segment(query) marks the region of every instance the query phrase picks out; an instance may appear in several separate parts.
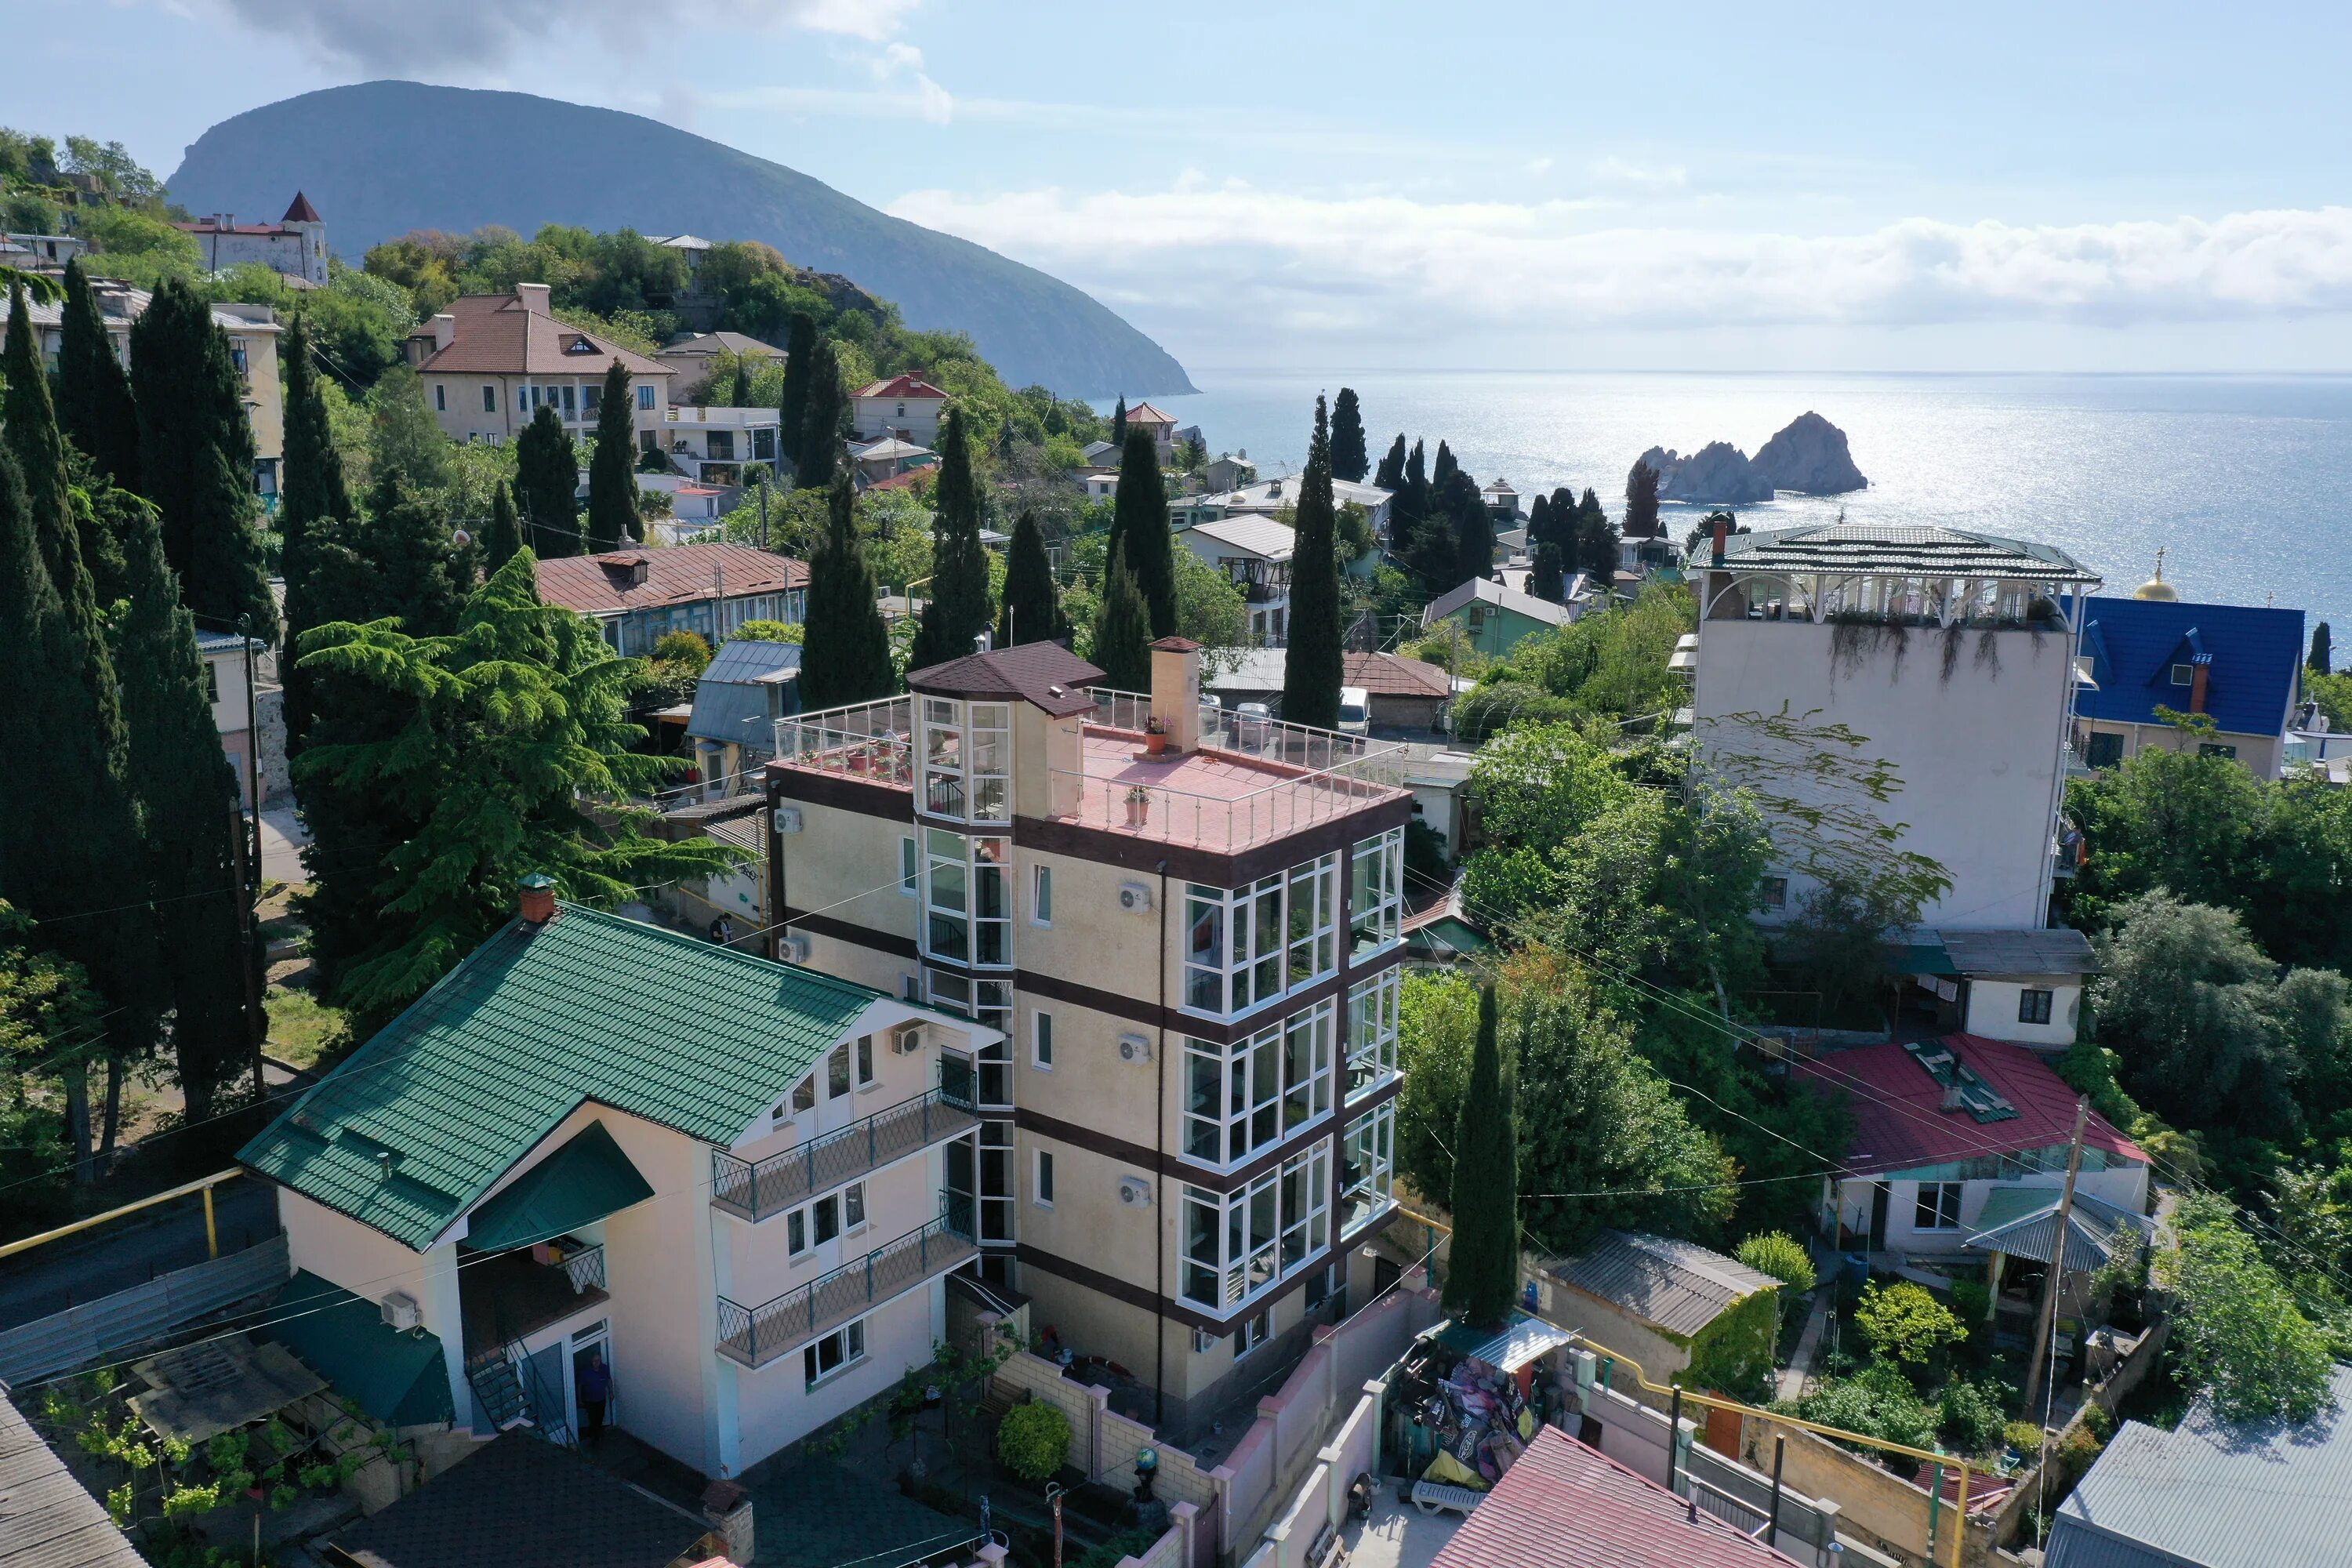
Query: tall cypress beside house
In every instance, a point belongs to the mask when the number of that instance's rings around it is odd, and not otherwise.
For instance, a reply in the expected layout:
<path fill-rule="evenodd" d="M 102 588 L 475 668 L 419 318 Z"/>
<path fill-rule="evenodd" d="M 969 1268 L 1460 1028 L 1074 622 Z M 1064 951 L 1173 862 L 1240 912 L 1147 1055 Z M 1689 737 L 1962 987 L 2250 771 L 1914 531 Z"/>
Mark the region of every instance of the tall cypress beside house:
<path fill-rule="evenodd" d="M 1551 532 L 1549 500 L 1543 494 L 1538 493 L 1530 503 L 1525 534 L 1528 552 L 1531 557 L 1542 543 L 1550 540 Z"/>
<path fill-rule="evenodd" d="M 520 511 L 525 542 L 539 560 L 574 556 L 582 552 L 579 517 L 577 509 L 578 456 L 574 441 L 551 406 L 541 405 L 517 440 L 515 497 Z"/>
<path fill-rule="evenodd" d="M 1024 642 L 1055 641 L 1067 637 L 1070 630 L 1039 525 L 1033 511 L 1024 510 L 1016 522 L 1009 545 L 1004 593 L 995 645 L 1009 647 Z"/>
<path fill-rule="evenodd" d="M 831 339 L 824 339 L 813 353 L 798 459 L 797 482 L 803 488 L 828 487 L 843 461 L 842 437 L 849 410 L 837 352 Z"/>
<path fill-rule="evenodd" d="M 1492 573 L 1495 538 L 1492 518 L 1473 476 L 1458 471 L 1450 479 L 1447 489 L 1447 510 L 1452 525 L 1455 551 L 1454 582 L 1486 578 Z"/>
<path fill-rule="evenodd" d="M 880 616 L 874 576 L 855 531 L 852 490 L 847 474 L 836 475 L 828 495 L 827 528 L 812 554 L 800 685 L 803 709 L 816 710 L 868 701 L 888 695 L 895 684 L 887 631 Z"/>
<path fill-rule="evenodd" d="M 752 376 L 748 358 L 738 357 L 730 390 L 730 407 L 750 407 L 752 393 Z"/>
<path fill-rule="evenodd" d="M 261 1025 L 247 1001 L 247 908 L 237 882 L 238 780 L 218 742 L 193 615 L 180 605 L 152 507 L 126 496 L 123 546 L 129 586 L 128 609 L 115 632 L 129 742 L 127 776 L 139 811 L 143 895 L 152 901 L 163 987 L 172 1008 L 172 1046 L 190 1121 L 207 1119 L 217 1093 L 251 1065 Z"/>
<path fill-rule="evenodd" d="M 2320 621 L 2315 626 L 2312 633 L 2306 665 L 2309 669 L 2317 674 L 2331 674 L 2332 661 L 2332 637 L 2330 626 L 2326 621 Z"/>
<path fill-rule="evenodd" d="M 1165 486 L 1160 469 L 1152 431 L 1143 426 L 1130 426 L 1123 445 L 1118 489 L 1115 499 L 1111 550 L 1123 552 L 1148 608 L 1153 638 L 1173 635 L 1176 631 L 1173 548 Z"/>
<path fill-rule="evenodd" d="M 982 500 L 971 468 L 968 420 L 961 405 L 950 405 L 941 428 L 941 460 L 936 494 L 930 597 L 924 607 L 910 658 L 910 668 L 921 668 L 972 653 L 976 637 L 991 628 L 994 616 L 990 603 L 988 561 L 981 541 Z"/>
<path fill-rule="evenodd" d="M 1361 482 L 1369 470 L 1369 458 L 1358 396 L 1352 388 L 1342 386 L 1331 408 L 1330 466 L 1332 477 L 1352 482 Z"/>
<path fill-rule="evenodd" d="M 322 588 L 317 564 L 320 547 L 349 541 L 357 516 L 312 358 L 307 319 L 299 314 L 285 342 L 285 450 L 278 521 L 281 536 L 280 568 L 286 585 L 283 614 L 289 647 L 298 647 L 301 634 L 321 622 Z M 280 661 L 287 745 L 289 757 L 300 753 L 310 721 L 313 680 L 294 658 Z"/>
<path fill-rule="evenodd" d="M 143 492 L 160 510 L 165 555 L 178 576 L 184 600 L 207 630 L 233 629 L 243 623 L 265 641 L 274 640 L 278 619 L 268 586 L 253 479 L 256 447 L 244 406 L 245 388 L 226 336 L 213 321 L 209 303 L 184 280 L 167 278 L 131 331 L 131 379 L 141 426 L 139 468 Z"/>
<path fill-rule="evenodd" d="M 782 460 L 797 465 L 806 415 L 807 396 L 817 337 L 814 319 L 806 312 L 793 312 L 790 321 L 784 374 L 779 399 L 779 445 Z"/>
<path fill-rule="evenodd" d="M 1404 471 L 1407 456 L 1407 447 L 1404 436 L 1401 431 L 1393 439 L 1391 446 L 1377 469 L 1372 482 L 1377 487 L 1393 493 L 1402 489 L 1404 482 Z"/>
<path fill-rule="evenodd" d="M 493 493 L 490 516 L 481 543 L 486 575 L 495 572 L 523 546 L 517 513 L 509 485 L 502 480 Z"/>
<path fill-rule="evenodd" d="M 615 551 L 626 541 L 643 536 L 643 522 L 638 510 L 635 471 L 635 447 L 630 372 L 616 356 L 606 372 L 599 406 L 594 449 L 591 459 L 586 536 L 591 554 Z"/>
<path fill-rule="evenodd" d="M 1285 656 L 1282 716 L 1286 722 L 1328 730 L 1337 728 L 1344 668 L 1332 466 L 1333 434 L 1322 397 L 1318 396 L 1313 435 L 1297 502 L 1287 647 Z"/>
<path fill-rule="evenodd" d="M 26 295 L 20 286 L 13 289 L 0 364 L 6 386 L 0 397 L 0 434 L 15 456 L 42 563 L 88 655 L 76 662 L 100 721 L 101 740 L 119 761 L 121 741 L 115 680 L 103 634 L 100 589 L 85 556 L 85 540 L 97 545 L 119 574 L 120 547 L 76 507 L 69 450 L 58 426 L 47 377 L 36 345 Z"/>
<path fill-rule="evenodd" d="M 1663 531 L 1659 518 L 1659 494 L 1660 476 L 1657 470 L 1645 463 L 1637 461 L 1629 475 L 1625 495 L 1626 504 L 1620 529 L 1623 538 L 1646 539 L 1657 536 Z"/>
<path fill-rule="evenodd" d="M 58 417 L 63 432 L 114 484 L 138 489 L 138 418 L 129 374 L 118 355 L 79 258 L 67 263 L 58 375 Z"/>
<path fill-rule="evenodd" d="M 1517 1296 L 1520 1251 L 1518 1215 L 1515 1062 L 1499 1046 L 1496 997 L 1492 982 L 1480 987 L 1478 1028 L 1455 1136 L 1451 1207 L 1454 1228 L 1442 1304 L 1473 1328 L 1498 1327 L 1507 1320 Z"/>
<path fill-rule="evenodd" d="M 1529 592 L 1536 597 L 1556 604 L 1563 603 L 1566 595 L 1566 582 L 1562 553 L 1559 545 L 1548 539 L 1537 547 L 1528 583 Z"/>
<path fill-rule="evenodd" d="M 1124 447 L 1128 432 L 1128 413 L 1123 394 L 1118 399 L 1111 424 L 1110 439 L 1113 444 Z"/>
<path fill-rule="evenodd" d="M 1104 593 L 1095 628 L 1090 658 L 1104 673 L 1104 683 L 1114 689 L 1142 692 L 1150 689 L 1151 634 L 1147 605 L 1134 573 L 1126 567 L 1123 544 L 1114 550 L 1107 566 Z"/>
<path fill-rule="evenodd" d="M 1573 563 L 1576 569 L 1589 574 L 1604 591 L 1612 588 L 1620 560 L 1619 536 L 1615 528 L 1611 524 L 1593 489 L 1588 488 L 1580 502 L 1575 520 L 1576 546 Z"/>

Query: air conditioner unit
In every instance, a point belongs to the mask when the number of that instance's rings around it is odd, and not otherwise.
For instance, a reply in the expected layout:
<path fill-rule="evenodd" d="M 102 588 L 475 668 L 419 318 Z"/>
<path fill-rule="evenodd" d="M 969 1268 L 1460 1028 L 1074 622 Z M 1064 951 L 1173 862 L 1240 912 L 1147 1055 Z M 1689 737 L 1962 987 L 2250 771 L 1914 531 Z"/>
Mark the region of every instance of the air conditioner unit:
<path fill-rule="evenodd" d="M 1119 1184 L 1119 1200 L 1123 1205 L 1130 1206 L 1150 1206 L 1152 1200 L 1151 1185 L 1147 1179 L 1136 1176 L 1121 1176 Z"/>
<path fill-rule="evenodd" d="M 898 1054 L 911 1054 L 920 1050 L 922 1044 L 922 1031 L 919 1025 L 908 1025 L 894 1030 L 891 1036 L 891 1049 Z"/>
<path fill-rule="evenodd" d="M 1218 1337 L 1204 1330 L 1196 1329 L 1193 1337 L 1193 1347 L 1195 1353 L 1208 1353 L 1214 1349 L 1218 1342 Z"/>
<path fill-rule="evenodd" d="M 810 961 L 813 944 L 809 936 L 799 933 L 790 933 L 782 938 L 780 944 L 780 955 L 785 962 L 804 964 Z"/>
<path fill-rule="evenodd" d="M 774 810 L 772 821 L 774 833 L 778 835 L 799 834 L 803 826 L 802 813 L 797 806 L 779 806 Z"/>
<path fill-rule="evenodd" d="M 415 1299 L 404 1292 L 392 1292 L 381 1300 L 381 1315 L 383 1323 L 398 1331 L 413 1331 L 421 1326 L 421 1313 Z"/>
<path fill-rule="evenodd" d="M 1151 1058 L 1150 1043 L 1145 1036 L 1131 1034 L 1123 1034 L 1118 1037 L 1118 1047 L 1119 1057 L 1122 1061 L 1139 1065 L 1149 1063 Z"/>
<path fill-rule="evenodd" d="M 1120 883 L 1118 895 L 1121 910 L 1137 913 L 1149 913 L 1152 907 L 1151 891 L 1148 884 L 1131 881 Z"/>

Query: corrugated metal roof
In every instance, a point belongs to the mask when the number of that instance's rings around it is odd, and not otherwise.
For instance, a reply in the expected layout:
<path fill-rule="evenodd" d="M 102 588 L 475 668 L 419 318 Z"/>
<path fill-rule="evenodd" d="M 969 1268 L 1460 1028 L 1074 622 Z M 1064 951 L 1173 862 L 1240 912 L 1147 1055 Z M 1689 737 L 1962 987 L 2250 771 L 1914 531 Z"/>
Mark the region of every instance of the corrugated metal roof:
<path fill-rule="evenodd" d="M 1508 1373 L 1535 1361 L 1550 1350 L 1570 1343 L 1574 1337 L 1567 1331 L 1538 1319 L 1522 1317 L 1499 1334 L 1470 1352 L 1476 1359 Z"/>
<path fill-rule="evenodd" d="M 1427 604 L 1421 622 L 1424 628 L 1475 600 L 1553 626 L 1565 625 L 1571 617 L 1566 606 L 1513 589 L 1486 578 L 1469 579 Z"/>
<path fill-rule="evenodd" d="M 244 1165 L 422 1251 L 583 1102 L 592 1100 L 716 1145 L 730 1142 L 883 993 L 599 911 L 566 904 L 549 924 L 509 923 L 240 1152 Z"/>
<path fill-rule="evenodd" d="M 1942 577 L 1996 578 L 2095 585 L 2101 580 L 2055 546 L 1932 525 L 1885 525 L 1852 522 L 1732 535 L 1727 543 L 1722 570 L 1811 574 L 1898 574 Z"/>
<path fill-rule="evenodd" d="M 1547 1267 L 1553 1278 L 1628 1310 L 1645 1321 L 1681 1336 L 1693 1336 L 1728 1307 L 1761 1290 L 1779 1289 L 1780 1281 L 1695 1243 L 1643 1234 L 1611 1230 L 1601 1232 L 1581 1255 Z"/>
<path fill-rule="evenodd" d="M 2253 1568 L 2341 1563 L 2347 1559 L 2347 1503 L 2352 1501 L 2352 1368 L 2337 1366 L 2333 1377 L 2334 1409 L 2308 1422 L 2223 1423 L 2201 1398 L 2173 1433 L 2127 1422 L 2059 1510 L 2045 1560 L 2048 1568 L 2107 1568 L 2180 1562 L 2210 1568 Z"/>
<path fill-rule="evenodd" d="M 0 1396 L 0 1563 L 10 1568 L 145 1568 L 145 1562 L 110 1519 L 103 1507 L 74 1477 L 58 1456 L 5 1396 Z"/>
<path fill-rule="evenodd" d="M 1846 1163 L 1850 1174 L 1894 1171 L 2066 1144 L 2071 1141 L 2076 1095 L 2039 1056 L 2024 1047 L 1964 1034 L 1945 1037 L 1944 1043 L 2020 1113 L 1990 1124 L 1942 1109 L 1943 1089 L 1898 1043 L 1841 1050 L 1793 1065 L 1793 1077 L 1846 1099 L 1855 1116 L 1856 1128 Z M 2147 1155 L 2094 1110 L 2086 1125 L 2085 1141 L 2113 1158 L 2145 1163 Z"/>
<path fill-rule="evenodd" d="M 2055 1186 L 2000 1184 L 1990 1189 L 1977 1221 L 1977 1230 L 1967 1238 L 1969 1247 L 2050 1261 L 2061 1191 Z M 2116 1226 L 2130 1224 L 2145 1240 L 2153 1239 L 2154 1220 L 2121 1208 L 2078 1190 L 2070 1211 L 2065 1268 L 2084 1272 L 2094 1271 L 2110 1260 Z"/>
<path fill-rule="evenodd" d="M 740 816 L 711 821 L 703 828 L 707 837 L 751 852 L 756 856 L 764 855 L 768 819 L 764 809 Z"/>
<path fill-rule="evenodd" d="M 2172 682 L 2174 665 L 2206 666 L 2205 710 L 2221 731 L 2273 737 L 2283 731 L 2295 697 L 2305 647 L 2305 612 L 2295 609 L 2093 596 L 2085 601 L 2082 652 L 2090 658 L 2096 690 L 2078 690 L 2075 707 L 2084 719 L 2154 724 L 2157 705 L 2187 711 L 2192 687 Z"/>
<path fill-rule="evenodd" d="M 1194 523 L 1187 533 L 1209 539 L 1242 552 L 1272 561 L 1290 560 L 1295 552 L 1296 530 L 1269 517 L 1250 513 L 1237 513 Z"/>
<path fill-rule="evenodd" d="M 2081 931 L 2069 927 L 2011 931 L 1942 931 L 1937 933 L 1959 973 L 1976 975 L 2032 975 L 2087 973 L 2097 968 L 2089 940 Z"/>
<path fill-rule="evenodd" d="M 772 720 L 781 714 L 772 710 L 768 687 L 774 678 L 791 675 L 800 669 L 803 650 L 800 645 L 738 639 L 722 645 L 698 681 L 692 710 L 686 728 L 688 735 L 720 742 L 770 749 L 772 742 Z M 797 700 L 784 703 L 782 712 L 797 712 Z"/>

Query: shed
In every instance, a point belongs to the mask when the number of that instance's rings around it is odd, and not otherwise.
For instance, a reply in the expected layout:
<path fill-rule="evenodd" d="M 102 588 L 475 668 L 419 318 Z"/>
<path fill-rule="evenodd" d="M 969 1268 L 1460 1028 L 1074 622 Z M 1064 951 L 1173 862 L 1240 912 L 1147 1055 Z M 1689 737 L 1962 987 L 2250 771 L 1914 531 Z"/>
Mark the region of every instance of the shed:
<path fill-rule="evenodd" d="M 1546 1265 L 1538 1282 L 1547 1318 L 1575 1325 L 1586 1338 L 1636 1360 L 1654 1382 L 1693 1367 L 1717 1386 L 1737 1384 L 1759 1367 L 1769 1371 L 1777 1325 L 1779 1280 L 1698 1244 L 1636 1232 L 1604 1229 L 1580 1254 Z"/>
<path fill-rule="evenodd" d="M 106 1509 L 84 1487 L 0 1389 L 0 1563 L 34 1568 L 147 1568 L 144 1560 L 111 1520 Z"/>

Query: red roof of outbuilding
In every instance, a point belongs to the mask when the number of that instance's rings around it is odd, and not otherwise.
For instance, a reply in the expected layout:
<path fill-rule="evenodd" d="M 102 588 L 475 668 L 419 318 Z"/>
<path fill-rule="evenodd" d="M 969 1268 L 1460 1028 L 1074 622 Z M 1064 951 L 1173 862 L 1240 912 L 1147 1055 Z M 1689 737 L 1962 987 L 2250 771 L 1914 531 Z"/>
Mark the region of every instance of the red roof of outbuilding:
<path fill-rule="evenodd" d="M 852 395 L 856 397 L 902 397 L 944 399 L 950 395 L 946 392 L 910 373 L 877 381 L 858 389 Z"/>
<path fill-rule="evenodd" d="M 1470 1514 L 1434 1560 L 1433 1568 L 1783 1568 L 1793 1560 L 1752 1540 L 1708 1514 L 1694 1513 L 1688 1501 L 1553 1427 L 1539 1428 L 1524 1454 Z"/>
<path fill-rule="evenodd" d="M 727 599 L 806 587 L 810 570 L 803 562 L 747 545 L 716 542 L 664 548 L 635 548 L 611 552 L 539 561 L 536 571 L 541 601 L 583 614 L 604 614 L 709 600 L 723 593 Z M 647 576 L 643 584 L 630 584 L 631 563 L 643 558 Z"/>
<path fill-rule="evenodd" d="M 1981 1123 L 1965 1110 L 1943 1110 L 1943 1086 L 1898 1043 L 1838 1051 L 1794 1066 L 1796 1077 L 1846 1098 L 1857 1123 L 1845 1167 L 1855 1173 L 1897 1170 L 2067 1144 L 2071 1139 L 2077 1094 L 2034 1052 L 2014 1045 L 1958 1033 L 1941 1042 L 2019 1113 L 2014 1117 Z M 2133 1162 L 2146 1163 L 2147 1155 L 2094 1110 L 2086 1123 L 2085 1144 Z"/>
<path fill-rule="evenodd" d="M 1363 688 L 1369 695 L 1443 699 L 1451 695 L 1450 680 L 1444 668 L 1415 658 L 1390 653 L 1350 652 L 1343 655 L 1343 685 Z"/>

